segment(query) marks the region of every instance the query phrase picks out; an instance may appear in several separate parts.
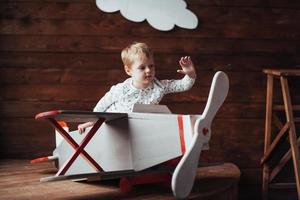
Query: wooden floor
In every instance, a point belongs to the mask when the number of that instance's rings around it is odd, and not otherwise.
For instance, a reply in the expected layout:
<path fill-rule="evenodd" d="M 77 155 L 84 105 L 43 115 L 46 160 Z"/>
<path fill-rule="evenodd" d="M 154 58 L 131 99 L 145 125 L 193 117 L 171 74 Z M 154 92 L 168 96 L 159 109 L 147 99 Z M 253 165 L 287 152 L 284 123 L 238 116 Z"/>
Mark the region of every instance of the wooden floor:
<path fill-rule="evenodd" d="M 78 182 L 68 181 L 70 180 L 63 181 L 40 183 L 39 178 L 50 176 L 54 174 L 55 169 L 52 163 L 48 163 L 30 164 L 28 160 L 0 160 L 0 200 L 9 199 L 81 199 L 103 199 L 107 200 L 120 199 L 127 199 L 131 200 L 140 199 L 153 199 L 157 200 L 162 199 L 174 199 L 170 188 L 157 184 L 135 186 L 133 190 L 127 194 L 121 193 L 118 188 L 118 181 Z M 224 163 L 223 165 L 207 167 L 203 167 L 198 169 L 196 181 L 194 185 L 193 191 L 189 198 L 192 199 L 199 199 L 230 200 L 237 199 L 238 182 L 240 175 L 239 169 L 234 165 L 230 163 Z"/>

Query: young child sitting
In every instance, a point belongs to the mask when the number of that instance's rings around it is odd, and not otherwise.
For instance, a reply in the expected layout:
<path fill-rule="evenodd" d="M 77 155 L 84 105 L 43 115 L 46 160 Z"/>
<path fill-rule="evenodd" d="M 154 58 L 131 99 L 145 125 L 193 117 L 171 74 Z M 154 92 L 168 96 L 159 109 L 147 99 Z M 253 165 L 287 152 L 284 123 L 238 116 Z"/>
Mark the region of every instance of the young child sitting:
<path fill-rule="evenodd" d="M 196 77 L 195 69 L 192 61 L 189 56 L 181 57 L 179 63 L 182 69 L 176 71 L 185 75 L 182 79 L 176 80 L 159 80 L 155 78 L 155 68 L 153 54 L 152 50 L 144 43 L 133 42 L 122 51 L 121 55 L 125 71 L 130 77 L 123 82 L 112 86 L 108 92 L 101 98 L 93 110 L 95 112 L 131 112 L 133 108 L 134 104 L 159 104 L 165 94 L 185 91 L 190 89 L 194 84 Z M 78 126 L 79 133 L 84 132 L 85 128 L 93 126 L 93 122 L 87 122 Z"/>

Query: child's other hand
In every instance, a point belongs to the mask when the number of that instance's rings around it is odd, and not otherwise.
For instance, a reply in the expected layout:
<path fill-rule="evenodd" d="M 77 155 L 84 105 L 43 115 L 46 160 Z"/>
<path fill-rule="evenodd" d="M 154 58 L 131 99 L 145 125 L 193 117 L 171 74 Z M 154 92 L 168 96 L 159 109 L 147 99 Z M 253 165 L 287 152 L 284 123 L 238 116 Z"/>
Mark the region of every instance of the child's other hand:
<path fill-rule="evenodd" d="M 196 78 L 196 73 L 193 62 L 192 61 L 190 57 L 191 56 L 184 56 L 186 57 L 181 57 L 180 61 L 179 62 L 179 63 L 182 68 L 181 70 L 177 70 L 177 72 L 182 74 L 187 75 L 191 78 Z"/>
<path fill-rule="evenodd" d="M 93 122 L 85 122 L 87 123 L 79 124 L 78 127 L 78 131 L 80 134 L 84 133 L 86 128 L 92 126 L 93 126 Z"/>

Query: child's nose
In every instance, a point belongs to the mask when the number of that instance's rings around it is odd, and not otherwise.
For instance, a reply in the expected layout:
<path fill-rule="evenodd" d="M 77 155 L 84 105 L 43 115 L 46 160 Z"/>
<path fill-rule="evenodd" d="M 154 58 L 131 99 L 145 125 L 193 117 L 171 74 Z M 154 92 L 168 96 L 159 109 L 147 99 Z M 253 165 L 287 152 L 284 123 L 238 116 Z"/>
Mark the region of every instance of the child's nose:
<path fill-rule="evenodd" d="M 151 70 L 151 69 L 148 65 L 145 70 L 146 72 L 150 72 Z"/>

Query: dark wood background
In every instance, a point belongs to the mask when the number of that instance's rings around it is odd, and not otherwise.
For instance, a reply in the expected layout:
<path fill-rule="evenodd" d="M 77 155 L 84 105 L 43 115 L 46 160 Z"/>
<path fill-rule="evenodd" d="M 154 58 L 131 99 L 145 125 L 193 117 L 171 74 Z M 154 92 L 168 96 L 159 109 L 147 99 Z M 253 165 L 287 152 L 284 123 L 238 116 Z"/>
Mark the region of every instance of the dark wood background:
<path fill-rule="evenodd" d="M 121 50 L 132 41 L 140 41 L 145 42 L 154 49 L 158 78 L 181 78 L 176 72 L 179 58 L 184 55 L 190 55 L 196 65 L 198 76 L 195 86 L 188 92 L 166 96 L 162 103 L 168 105 L 174 113 L 201 113 L 206 101 L 213 74 L 219 70 L 226 71 L 230 80 L 230 91 L 225 103 L 217 115 L 213 125 L 213 133 L 209 155 L 210 161 L 229 161 L 238 165 L 242 171 L 242 183 L 260 184 L 261 176 L 260 160 L 263 150 L 266 82 L 266 77 L 261 71 L 265 68 L 299 68 L 300 58 L 300 0 L 188 0 L 188 8 L 198 15 L 199 24 L 196 30 L 185 30 L 177 27 L 169 32 L 161 32 L 152 28 L 147 22 L 135 23 L 126 20 L 119 13 L 107 14 L 98 10 L 94 0 L 54 0 L 50 1 L 26 0 L 0 0 L 0 84 L 0 108 L 1 112 L 0 131 L 0 157 L 5 158 L 34 158 L 39 156 L 50 155 L 54 147 L 53 130 L 48 123 L 34 120 L 35 114 L 44 111 L 58 109 L 91 110 L 102 95 L 114 84 L 126 78 L 120 57 Z M 298 95 L 292 94 L 294 103 L 300 102 L 299 81 L 292 80 L 292 91 L 298 91 Z M 275 93 L 275 103 L 280 101 L 280 93 Z"/>

